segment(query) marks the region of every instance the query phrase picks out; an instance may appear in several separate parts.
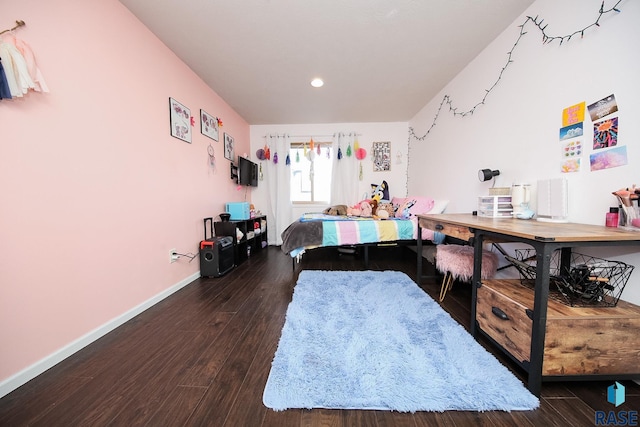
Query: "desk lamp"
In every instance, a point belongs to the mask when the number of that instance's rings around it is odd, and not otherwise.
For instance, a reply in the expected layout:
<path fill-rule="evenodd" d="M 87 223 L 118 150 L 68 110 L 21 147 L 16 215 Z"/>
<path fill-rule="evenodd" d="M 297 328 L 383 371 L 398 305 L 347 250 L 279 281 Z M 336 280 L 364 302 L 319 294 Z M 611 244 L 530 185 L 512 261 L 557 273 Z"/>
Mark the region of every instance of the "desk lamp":
<path fill-rule="evenodd" d="M 483 169 L 482 169 L 478 171 L 478 176 L 480 181 L 483 182 L 493 179 L 492 189 L 495 185 L 495 177 L 501 174 L 499 170 Z"/>

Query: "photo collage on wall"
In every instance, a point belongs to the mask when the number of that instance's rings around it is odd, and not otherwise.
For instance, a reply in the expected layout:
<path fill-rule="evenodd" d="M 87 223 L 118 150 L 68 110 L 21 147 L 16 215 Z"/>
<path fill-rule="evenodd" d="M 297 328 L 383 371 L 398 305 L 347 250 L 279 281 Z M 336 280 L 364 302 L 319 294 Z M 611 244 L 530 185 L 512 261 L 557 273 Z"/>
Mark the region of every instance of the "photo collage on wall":
<path fill-rule="evenodd" d="M 170 132 L 171 136 L 191 144 L 193 132 L 191 128 L 195 126 L 195 121 L 191 114 L 191 110 L 186 106 L 169 96 L 170 115 Z M 200 108 L 200 119 L 201 133 L 205 136 L 215 141 L 219 140 L 219 128 L 223 126 L 222 120 L 208 113 L 204 110 Z M 233 161 L 233 138 L 225 133 L 224 147 L 225 151 L 225 158 Z M 216 165 L 215 150 L 209 141 L 207 148 L 208 163 L 213 169 Z"/>
<path fill-rule="evenodd" d="M 562 127 L 559 132 L 559 138 L 561 142 L 561 146 L 562 164 L 561 168 L 562 172 L 576 172 L 580 170 L 581 162 L 581 158 L 583 151 L 584 120 L 585 110 L 585 101 L 578 104 L 565 108 L 562 115 Z"/>
<path fill-rule="evenodd" d="M 586 147 L 583 139 L 585 132 L 585 114 L 588 110 L 592 124 L 593 132 L 592 143 L 589 144 L 592 151 L 589 156 L 590 170 L 594 171 L 627 165 L 627 156 L 626 147 L 618 145 L 618 117 L 610 116 L 618 110 L 614 94 L 612 94 L 585 107 L 586 103 L 582 102 L 564 109 L 562 115 L 562 127 L 559 132 L 559 139 L 561 143 L 561 173 L 580 172 L 582 156 Z"/>

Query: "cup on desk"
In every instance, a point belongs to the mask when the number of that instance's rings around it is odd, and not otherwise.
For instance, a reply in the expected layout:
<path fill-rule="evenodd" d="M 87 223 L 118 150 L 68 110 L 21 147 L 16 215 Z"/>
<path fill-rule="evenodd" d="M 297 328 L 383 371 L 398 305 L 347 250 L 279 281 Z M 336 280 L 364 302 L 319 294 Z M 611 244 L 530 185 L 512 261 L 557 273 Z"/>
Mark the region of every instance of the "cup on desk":
<path fill-rule="evenodd" d="M 513 217 L 521 219 L 529 219 L 534 216 L 534 212 L 530 208 L 530 196 L 531 198 L 530 184 L 522 183 L 512 184 L 511 191 L 511 201 L 513 209 Z"/>

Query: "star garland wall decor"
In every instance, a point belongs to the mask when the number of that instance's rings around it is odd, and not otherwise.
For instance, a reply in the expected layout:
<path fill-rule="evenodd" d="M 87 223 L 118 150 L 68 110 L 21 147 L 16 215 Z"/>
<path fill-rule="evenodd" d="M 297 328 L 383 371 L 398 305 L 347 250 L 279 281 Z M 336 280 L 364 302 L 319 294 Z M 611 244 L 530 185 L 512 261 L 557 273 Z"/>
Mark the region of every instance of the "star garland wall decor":
<path fill-rule="evenodd" d="M 548 24 L 544 23 L 544 19 L 537 17 L 527 16 L 523 24 L 519 25 L 519 33 L 511 49 L 507 54 L 507 60 L 505 64 L 501 69 L 495 81 L 485 92 L 481 100 L 467 111 L 458 111 L 449 95 L 444 96 L 437 110 L 431 125 L 424 135 L 418 136 L 415 132 L 413 127 L 409 127 L 409 141 L 413 138 L 419 141 L 424 141 L 436 124 L 440 114 L 445 104 L 449 106 L 449 112 L 455 116 L 464 117 L 468 115 L 473 115 L 476 109 L 485 103 L 489 95 L 495 88 L 502 78 L 504 73 L 508 67 L 513 61 L 513 54 L 523 36 L 527 34 L 525 27 L 529 24 L 533 24 L 541 32 L 543 45 L 558 41 L 560 46 L 564 43 L 569 41 L 576 36 L 584 37 L 584 32 L 593 27 L 600 27 L 599 22 L 603 16 L 613 12 L 618 13 L 622 12 L 618 6 L 623 0 L 618 0 L 613 7 L 604 10 L 605 2 L 603 1 L 599 9 L 598 15 L 595 21 L 581 29 L 574 31 L 573 33 L 561 36 L 549 35 L 546 31 Z"/>
<path fill-rule="evenodd" d="M 507 54 L 507 58 L 506 62 L 499 72 L 498 76 L 489 89 L 485 89 L 485 93 L 481 100 L 468 110 L 464 111 L 459 111 L 454 105 L 450 96 L 445 94 L 438 108 L 430 126 L 424 134 L 420 136 L 417 135 L 413 127 L 409 127 L 409 132 L 407 152 L 406 186 L 407 192 L 409 187 L 409 173 L 411 154 L 411 142 L 412 138 L 418 141 L 424 141 L 435 126 L 442 110 L 445 104 L 449 106 L 449 111 L 455 117 L 465 117 L 474 113 L 476 109 L 485 103 L 489 95 L 495 88 L 502 78 L 507 68 L 513 62 L 513 54 L 523 36 L 527 34 L 525 27 L 529 24 L 534 25 L 541 33 L 541 40 L 543 44 L 549 44 L 558 41 L 560 47 L 564 43 L 568 42 L 574 37 L 578 35 L 583 38 L 586 31 L 593 27 L 600 27 L 600 21 L 603 16 L 612 13 L 621 13 L 619 6 L 622 0 L 618 0 L 613 7 L 605 10 L 605 1 L 602 1 L 596 20 L 583 28 L 566 35 L 561 36 L 549 35 L 546 30 L 548 24 L 544 23 L 544 19 L 537 17 L 527 16 L 524 22 L 518 26 L 519 33 L 513 45 Z"/>

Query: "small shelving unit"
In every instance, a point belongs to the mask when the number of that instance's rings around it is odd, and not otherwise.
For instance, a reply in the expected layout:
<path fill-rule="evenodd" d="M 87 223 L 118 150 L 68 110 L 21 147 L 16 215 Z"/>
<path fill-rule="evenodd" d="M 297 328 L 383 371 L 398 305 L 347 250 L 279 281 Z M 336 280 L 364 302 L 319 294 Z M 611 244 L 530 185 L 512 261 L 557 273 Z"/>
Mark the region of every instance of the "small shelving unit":
<path fill-rule="evenodd" d="M 268 245 L 267 234 L 267 218 L 264 214 L 256 217 L 244 220 L 234 220 L 214 222 L 215 236 L 229 236 L 233 238 L 234 252 L 234 259 L 236 267 L 246 260 L 253 254 L 263 249 Z M 239 241 L 238 236 L 237 229 L 243 234 Z"/>
<path fill-rule="evenodd" d="M 511 218 L 513 210 L 511 202 L 512 200 L 510 195 L 491 195 L 489 196 L 482 196 L 478 198 L 478 216 L 482 217 L 497 218 Z"/>

